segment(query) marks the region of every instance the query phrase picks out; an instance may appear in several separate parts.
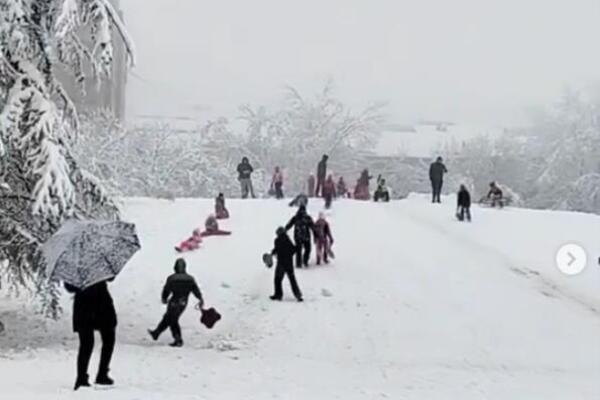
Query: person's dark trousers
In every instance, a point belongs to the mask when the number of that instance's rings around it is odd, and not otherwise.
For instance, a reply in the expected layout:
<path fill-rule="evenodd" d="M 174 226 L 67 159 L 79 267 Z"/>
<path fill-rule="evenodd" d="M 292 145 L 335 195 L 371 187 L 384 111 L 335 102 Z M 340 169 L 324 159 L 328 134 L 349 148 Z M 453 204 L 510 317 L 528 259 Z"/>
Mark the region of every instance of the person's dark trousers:
<path fill-rule="evenodd" d="M 310 238 L 309 240 L 299 241 L 297 239 L 296 244 L 297 247 L 296 252 L 296 265 L 299 269 L 302 265 L 307 266 L 310 258 L 311 250 L 311 243 Z"/>
<path fill-rule="evenodd" d="M 298 299 L 302 299 L 302 294 L 296 280 L 294 272 L 293 265 L 285 266 L 280 266 L 278 265 L 275 270 L 274 285 L 274 293 L 273 297 L 280 299 L 283 297 L 282 281 L 283 281 L 285 275 L 287 275 L 289 281 L 294 295 Z"/>
<path fill-rule="evenodd" d="M 458 218 L 460 221 L 464 221 L 466 217 L 467 222 L 468 221 L 472 221 L 471 220 L 470 208 L 461 206 L 460 208 L 459 206 L 458 216 Z"/>
<path fill-rule="evenodd" d="M 432 202 L 435 203 L 441 203 L 441 197 L 440 199 L 443 182 L 441 181 L 432 181 Z"/>
<path fill-rule="evenodd" d="M 168 303 L 167 310 L 165 314 L 154 332 L 157 337 L 162 333 L 168 328 L 170 328 L 172 335 L 175 340 L 181 340 L 182 338 L 181 329 L 179 323 L 179 319 L 187 306 L 187 302 L 183 301 L 174 301 Z"/>
<path fill-rule="evenodd" d="M 318 197 L 323 197 L 323 187 L 325 182 L 325 178 L 318 178 L 315 192 L 315 196 Z"/>
<path fill-rule="evenodd" d="M 280 182 L 276 182 L 275 185 L 276 198 L 278 199 L 282 199 L 284 198 L 284 194 L 282 188 L 282 183 Z"/>
<path fill-rule="evenodd" d="M 86 329 L 85 331 L 78 331 L 80 342 L 77 364 L 77 372 L 78 378 L 87 378 L 90 359 L 94 348 L 94 331 L 90 329 Z M 102 345 L 98 372 L 97 376 L 104 376 L 108 374 L 110 367 L 110 363 L 114 349 L 115 343 L 115 328 L 108 328 L 100 330 Z"/>
<path fill-rule="evenodd" d="M 333 200 L 332 196 L 328 194 L 329 195 L 325 195 L 325 208 L 328 209 L 331 207 L 332 201 Z"/>

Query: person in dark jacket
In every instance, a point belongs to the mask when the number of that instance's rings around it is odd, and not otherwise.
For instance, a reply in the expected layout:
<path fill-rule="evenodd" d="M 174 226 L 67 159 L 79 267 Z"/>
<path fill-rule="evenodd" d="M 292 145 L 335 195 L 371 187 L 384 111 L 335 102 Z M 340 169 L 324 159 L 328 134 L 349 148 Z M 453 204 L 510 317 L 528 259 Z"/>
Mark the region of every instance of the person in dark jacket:
<path fill-rule="evenodd" d="M 348 190 L 347 186 L 343 177 L 340 177 L 337 183 L 336 188 L 337 195 L 341 198 L 345 198 L 348 197 Z"/>
<path fill-rule="evenodd" d="M 311 251 L 311 232 L 314 232 L 314 221 L 308 214 L 305 206 L 300 206 L 296 214 L 288 223 L 285 228 L 286 232 L 294 226 L 294 239 L 296 247 L 296 267 L 301 269 L 302 265 L 308 267 Z"/>
<path fill-rule="evenodd" d="M 325 264 L 329 264 L 329 257 L 332 253 L 331 246 L 333 245 L 334 241 L 329 223 L 326 219 L 324 213 L 320 213 L 319 217 L 315 223 L 315 231 L 314 238 L 316 247 L 317 257 L 317 265 L 321 265 L 321 260 L 323 260 Z"/>
<path fill-rule="evenodd" d="M 503 193 L 499 186 L 494 182 L 491 182 L 489 186 L 490 186 L 490 189 L 487 195 L 487 199 L 489 200 L 492 207 L 500 206 L 498 207 L 502 208 L 504 205 L 503 197 Z"/>
<path fill-rule="evenodd" d="M 459 191 L 457 195 L 457 219 L 460 221 L 464 221 L 465 219 L 470 222 L 471 220 L 470 205 L 471 207 L 471 198 L 470 194 L 465 185 L 461 185 Z"/>
<path fill-rule="evenodd" d="M 294 254 L 296 254 L 296 248 L 288 236 L 285 229 L 283 227 L 279 227 L 276 232 L 276 238 L 274 242 L 274 247 L 271 254 L 277 258 L 277 262 L 275 270 L 274 283 L 274 293 L 269 299 L 278 301 L 282 299 L 283 295 L 282 283 L 284 276 L 287 276 L 291 286 L 294 295 L 298 302 L 303 302 L 302 294 L 295 277 L 293 262 Z"/>
<path fill-rule="evenodd" d="M 74 390 L 90 386 L 88 372 L 89 363 L 94 347 L 94 331 L 99 331 L 102 341 L 102 346 L 98 371 L 95 383 L 99 385 L 113 385 L 114 381 L 110 378 L 108 374 L 115 343 L 115 334 L 117 323 L 117 317 L 112 298 L 108 290 L 107 282 L 103 281 L 82 290 L 65 283 L 65 288 L 70 292 L 75 294 L 73 308 L 73 330 L 79 334 L 79 348 L 77 362 L 77 376 Z"/>
<path fill-rule="evenodd" d="M 372 178 L 369 173 L 369 169 L 364 169 L 361 174 L 356 184 L 354 194 L 354 198 L 358 200 L 370 200 L 370 192 L 369 185 Z"/>
<path fill-rule="evenodd" d="M 390 196 L 389 191 L 386 185 L 386 181 L 379 175 L 377 179 L 378 185 L 378 186 L 374 194 L 374 201 L 377 202 L 379 201 L 388 202 L 390 201 Z"/>
<path fill-rule="evenodd" d="M 228 219 L 229 217 L 229 213 L 226 207 L 225 202 L 225 198 L 223 193 L 219 193 L 215 200 L 215 214 L 217 219 Z"/>
<path fill-rule="evenodd" d="M 326 180 L 327 174 L 327 167 L 328 155 L 323 155 L 321 160 L 318 164 L 317 169 L 317 174 L 316 197 L 324 197 L 323 192 L 323 188 Z"/>
<path fill-rule="evenodd" d="M 253 187 L 251 176 L 253 172 L 253 168 L 249 162 L 248 157 L 243 157 L 242 162 L 237 166 L 238 177 L 241 187 L 242 198 L 244 199 L 248 198 L 248 195 L 251 194 L 252 198 L 256 198 Z"/>
<path fill-rule="evenodd" d="M 430 165 L 429 175 L 432 187 L 432 203 L 441 203 L 441 197 L 440 199 L 443 183 L 443 178 L 444 174 L 448 172 L 446 166 L 444 165 L 442 157 L 437 157 L 436 161 Z"/>
<path fill-rule="evenodd" d="M 174 341 L 170 346 L 175 347 L 182 347 L 183 343 L 179 319 L 187 306 L 189 296 L 191 292 L 198 300 L 201 308 L 204 303 L 201 292 L 193 276 L 186 273 L 186 264 L 184 259 L 180 258 L 175 261 L 174 271 L 175 273 L 169 276 L 163 288 L 161 297 L 163 304 L 167 304 L 167 310 L 156 329 L 147 331 L 155 342 L 163 332 L 168 328 L 170 328 Z"/>

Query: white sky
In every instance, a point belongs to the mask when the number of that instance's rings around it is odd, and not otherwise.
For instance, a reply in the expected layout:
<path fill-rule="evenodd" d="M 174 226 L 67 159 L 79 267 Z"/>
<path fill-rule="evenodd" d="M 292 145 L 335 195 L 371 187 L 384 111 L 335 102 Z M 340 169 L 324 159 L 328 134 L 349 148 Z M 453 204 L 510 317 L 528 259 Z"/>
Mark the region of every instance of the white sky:
<path fill-rule="evenodd" d="M 600 0 L 249 0 L 121 0 L 121 6 L 138 51 L 138 64 L 135 73 L 144 78 L 144 82 L 130 76 L 128 90 L 128 117 L 146 114 L 203 116 L 193 105 L 210 106 L 210 114 L 233 112 L 240 103 L 268 103 L 278 99 L 283 85 L 290 84 L 310 92 L 332 76 L 342 98 L 353 104 L 371 100 L 388 100 L 391 119 L 399 122 L 419 118 L 451 119 L 465 121 L 504 120 L 508 123 L 517 120 L 526 106 L 552 101 L 566 85 L 578 85 L 598 80 L 600 73 Z"/>

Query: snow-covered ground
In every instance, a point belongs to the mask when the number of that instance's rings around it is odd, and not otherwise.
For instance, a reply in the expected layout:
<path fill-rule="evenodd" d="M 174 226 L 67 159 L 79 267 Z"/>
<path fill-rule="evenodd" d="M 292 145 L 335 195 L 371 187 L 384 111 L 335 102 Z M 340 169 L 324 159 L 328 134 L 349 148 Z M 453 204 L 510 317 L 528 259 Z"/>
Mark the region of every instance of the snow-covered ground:
<path fill-rule="evenodd" d="M 475 208 L 473 224 L 459 223 L 453 219 L 454 199 L 447 199 L 443 205 L 431 205 L 424 196 L 412 196 L 405 200 L 386 204 L 338 201 L 330 215 L 338 256 L 334 264 L 296 272 L 307 302 L 300 304 L 293 301 L 285 281 L 286 302 L 271 303 L 272 273 L 261 264 L 260 255 L 271 247 L 275 228 L 285 222 L 292 212 L 282 201 L 229 201 L 233 219 L 222 224 L 235 232 L 230 238 L 208 238 L 200 251 L 186 255 L 190 271 L 200 283 L 208 304 L 222 312 L 224 319 L 211 331 L 200 326 L 197 312 L 190 306 L 182 320 L 185 348 L 168 348 L 169 332 L 156 344 L 147 337 L 146 328 L 153 327 L 164 312 L 158 295 L 176 257 L 173 245 L 188 235 L 212 209 L 212 201 L 128 199 L 124 203 L 125 217 L 137 223 L 143 247 L 111 287 L 119 316 L 118 341 L 111 372 L 118 385 L 108 391 L 91 389 L 72 393 L 76 342 L 70 328 L 70 300 L 65 296 L 65 317 L 51 323 L 32 313 L 33 306 L 6 299 L 0 303 L 0 319 L 6 323 L 6 332 L 0 338 L 0 391 L 2 399 L 67 399 L 76 398 L 117 400 L 178 399 L 520 399 L 600 399 L 600 270 L 595 263 L 600 227 L 600 217 L 584 214 L 507 209 L 502 211 Z M 575 277 L 563 276 L 554 265 L 554 253 L 563 242 L 578 242 L 587 248 L 590 260 L 587 270 Z M 321 205 L 313 203 L 310 210 L 317 212 Z M 96 359 L 92 359 L 91 375 L 95 373 Z"/>

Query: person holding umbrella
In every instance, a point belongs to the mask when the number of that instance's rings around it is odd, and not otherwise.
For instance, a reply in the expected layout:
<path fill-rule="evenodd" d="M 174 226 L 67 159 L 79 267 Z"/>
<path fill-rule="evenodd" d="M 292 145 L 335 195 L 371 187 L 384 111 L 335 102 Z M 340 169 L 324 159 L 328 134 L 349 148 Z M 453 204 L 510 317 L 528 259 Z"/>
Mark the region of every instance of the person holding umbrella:
<path fill-rule="evenodd" d="M 124 267 L 133 255 L 141 248 L 134 225 L 120 221 L 87 221 L 69 220 L 41 247 L 46 263 L 46 272 L 51 280 L 63 281 L 66 289 L 75 294 L 73 308 L 73 329 L 79 336 L 79 348 L 77 360 L 77 375 L 74 390 L 84 387 L 89 387 L 88 367 L 94 345 L 94 331 L 99 331 L 102 339 L 102 347 L 98 372 L 95 383 L 99 385 L 113 385 L 114 381 L 109 376 L 110 364 L 115 344 L 115 334 L 117 323 L 117 317 L 112 298 L 108 290 L 107 281 L 112 281 Z"/>
<path fill-rule="evenodd" d="M 90 386 L 88 372 L 89 364 L 94 346 L 94 331 L 99 331 L 102 342 L 102 346 L 98 371 L 95 383 L 99 385 L 113 385 L 114 381 L 108 375 L 111 360 L 115 344 L 115 337 L 117 322 L 117 317 L 112 298 L 108 290 L 107 281 L 102 281 L 84 289 L 80 289 L 67 283 L 63 284 L 68 291 L 75 294 L 73 306 L 73 330 L 79 335 L 79 347 L 77 361 L 77 375 L 74 390 Z"/>
<path fill-rule="evenodd" d="M 182 257 L 176 260 L 174 267 L 174 273 L 168 277 L 162 292 L 162 302 L 167 305 L 167 309 L 162 319 L 154 330 L 147 330 L 153 340 L 156 341 L 167 328 L 170 328 L 174 341 L 170 346 L 173 347 L 182 347 L 183 343 L 179 319 L 187 307 L 188 299 L 191 292 L 199 301 L 199 308 L 202 309 L 204 302 L 201 292 L 193 276 L 186 273 L 186 262 Z"/>

